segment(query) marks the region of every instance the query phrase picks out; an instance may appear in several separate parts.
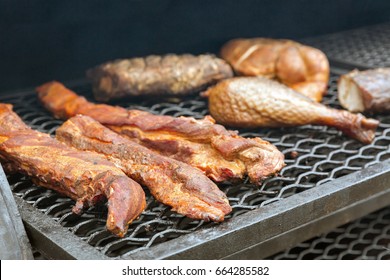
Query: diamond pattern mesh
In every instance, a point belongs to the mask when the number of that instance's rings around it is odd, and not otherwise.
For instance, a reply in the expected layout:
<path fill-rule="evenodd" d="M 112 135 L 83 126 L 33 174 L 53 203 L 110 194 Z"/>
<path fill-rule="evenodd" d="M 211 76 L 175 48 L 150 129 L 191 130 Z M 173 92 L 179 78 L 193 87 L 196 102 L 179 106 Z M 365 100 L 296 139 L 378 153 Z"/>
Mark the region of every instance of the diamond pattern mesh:
<path fill-rule="evenodd" d="M 381 121 L 375 140 L 372 144 L 366 146 L 344 136 L 338 131 L 332 128 L 309 125 L 297 128 L 241 130 L 240 135 L 247 137 L 260 137 L 273 143 L 285 154 L 287 165 L 278 177 L 270 178 L 259 187 L 252 186 L 247 179 L 238 184 L 226 183 L 220 184 L 220 188 L 226 193 L 233 208 L 233 212 L 226 219 L 240 219 L 242 214 L 293 195 L 390 158 L 390 116 L 374 116 Z M 167 207 L 155 201 L 145 188 L 147 199 L 147 207 L 139 219 L 131 224 L 127 235 L 120 240 L 105 230 L 106 209 L 104 205 L 88 209 L 80 217 L 71 212 L 73 201 L 54 192 L 34 185 L 29 179 L 21 175 L 9 175 L 8 179 L 14 193 L 57 222 L 75 235 L 107 256 L 113 258 L 122 257 L 195 231 L 201 228 L 218 226 L 217 224 L 189 219 L 173 212 Z M 191 96 L 183 99 L 168 98 L 162 99 L 124 101 L 116 104 L 129 108 L 143 109 L 156 114 L 181 115 L 199 118 L 208 113 L 207 101 L 197 96 Z M 22 94 L 10 96 L 0 96 L 0 102 L 12 103 L 16 112 L 32 127 L 44 132 L 53 133 L 62 122 L 54 119 L 39 103 L 33 91 Z M 329 93 L 322 102 L 335 108 L 340 108 L 335 94 L 337 77 L 333 75 L 330 82 Z M 91 97 L 88 85 L 72 88 L 78 93 Z"/>
<path fill-rule="evenodd" d="M 299 244 L 293 248 L 281 253 L 274 255 L 269 259 L 289 260 L 321 259 L 334 260 L 346 259 L 344 260 L 369 259 L 390 260 L 390 207 L 375 212 L 353 222 L 332 230 L 331 232 L 309 240 Z"/>
<path fill-rule="evenodd" d="M 330 60 L 334 60 L 357 66 L 361 66 L 370 68 L 379 67 L 386 67 L 390 66 L 390 23 L 377 25 L 350 30 L 333 34 L 316 37 L 305 40 L 301 42 L 311 45 L 324 51 Z"/>

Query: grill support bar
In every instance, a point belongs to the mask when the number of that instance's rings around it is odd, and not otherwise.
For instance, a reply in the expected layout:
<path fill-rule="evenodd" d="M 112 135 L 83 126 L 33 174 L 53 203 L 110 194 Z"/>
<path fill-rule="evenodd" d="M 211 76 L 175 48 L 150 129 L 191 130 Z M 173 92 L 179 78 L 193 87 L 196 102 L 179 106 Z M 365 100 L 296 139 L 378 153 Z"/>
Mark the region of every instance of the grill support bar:
<path fill-rule="evenodd" d="M 30 205 L 21 198 L 15 196 L 24 224 L 32 246 L 48 258 L 54 256 L 58 259 L 110 259 L 91 246 L 81 240 L 52 219 L 48 219 L 42 212 L 37 211 L 34 207 Z"/>
<path fill-rule="evenodd" d="M 30 244 L 24 228 L 22 222 L 19 212 L 12 193 L 1 164 L 0 165 L 0 249 L 0 259 L 33 259 L 33 256 Z"/>
<path fill-rule="evenodd" d="M 153 247 L 127 256 L 128 258 L 145 259 L 217 259 L 264 258 L 312 237 L 328 231 L 336 226 L 347 223 L 368 213 L 389 205 L 390 197 L 390 161 L 385 161 L 330 182 L 316 188 L 310 189 L 272 204 L 241 215 L 238 219 L 232 219 L 219 227 L 204 229 L 199 231 Z"/>
<path fill-rule="evenodd" d="M 390 188 L 387 190 L 379 193 L 373 196 L 348 206 L 323 217 L 317 219 L 292 229 L 291 230 L 259 243 L 254 246 L 225 257 L 224 259 L 256 259 L 260 258 L 262 259 L 284 250 L 291 248 L 302 242 L 329 231 L 340 226 L 355 220 L 388 205 L 390 200 Z"/>

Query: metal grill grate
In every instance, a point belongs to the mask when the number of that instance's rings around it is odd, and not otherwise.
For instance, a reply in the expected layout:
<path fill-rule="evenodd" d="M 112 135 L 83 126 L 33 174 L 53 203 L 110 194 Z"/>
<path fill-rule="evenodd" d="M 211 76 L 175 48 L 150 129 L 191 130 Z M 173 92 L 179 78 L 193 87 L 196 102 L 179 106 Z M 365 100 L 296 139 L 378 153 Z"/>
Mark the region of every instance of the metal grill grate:
<path fill-rule="evenodd" d="M 377 25 L 337 33 L 303 40 L 302 42 L 313 46 L 320 49 L 325 52 L 330 60 L 347 64 L 351 66 L 367 68 L 384 67 L 390 67 L 390 23 Z"/>
<path fill-rule="evenodd" d="M 247 137 L 260 137 L 273 143 L 285 154 L 287 165 L 278 177 L 269 179 L 259 188 L 252 185 L 246 180 L 240 184 L 220 183 L 221 189 L 226 193 L 233 208 L 232 214 L 227 219 L 239 219 L 240 215 L 325 183 L 390 158 L 390 116 L 375 116 L 381 121 L 375 140 L 372 144 L 365 146 L 344 136 L 336 129 L 310 125 L 297 128 L 242 130 L 241 135 Z M 29 179 L 21 175 L 9 175 L 8 179 L 14 194 L 30 204 L 36 209 L 55 221 L 85 242 L 111 258 L 125 257 L 175 238 L 209 227 L 218 227 L 218 225 L 189 219 L 170 211 L 169 208 L 155 201 L 146 190 L 147 198 L 147 208 L 138 220 L 131 225 L 127 234 L 122 240 L 105 231 L 106 208 L 103 206 L 90 208 L 79 217 L 70 211 L 75 202 L 52 191 L 33 185 Z M 125 107 L 146 110 L 153 113 L 177 116 L 182 115 L 199 118 L 207 114 L 207 101 L 196 96 L 183 99 L 140 100 L 117 103 Z M 14 104 L 14 110 L 31 126 L 35 129 L 53 134 L 62 121 L 54 119 L 39 103 L 33 91 L 21 94 L 9 96 L 0 96 L 0 102 L 4 102 Z M 322 102 L 333 107 L 339 108 L 336 98 L 336 76 L 332 75 L 330 83 L 329 93 Z M 91 97 L 88 85 L 72 87 L 78 93 Z"/>
<path fill-rule="evenodd" d="M 371 259 L 390 260 L 390 208 L 386 208 L 366 216 L 360 219 L 333 230 L 329 233 L 321 235 L 320 237 L 311 239 L 298 245 L 295 247 L 282 253 L 272 256 L 271 259 L 287 260 L 322 259 L 334 260 L 337 259 Z"/>

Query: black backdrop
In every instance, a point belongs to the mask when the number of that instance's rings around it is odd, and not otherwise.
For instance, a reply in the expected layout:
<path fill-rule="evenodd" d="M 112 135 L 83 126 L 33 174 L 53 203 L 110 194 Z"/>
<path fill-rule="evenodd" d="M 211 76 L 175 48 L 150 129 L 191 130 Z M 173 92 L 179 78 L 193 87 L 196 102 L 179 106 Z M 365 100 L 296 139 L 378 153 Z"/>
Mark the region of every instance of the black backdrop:
<path fill-rule="evenodd" d="M 326 1 L 312 0 L 289 1 L 285 0 L 237 0 L 213 1 L 197 0 L 138 0 L 114 1 L 66 0 L 60 1 L 40 0 L 34 1 L 0 0 L 0 92 L 16 90 L 28 87 L 34 87 L 43 82 L 54 79 L 64 81 L 83 78 L 87 68 L 110 59 L 171 52 L 178 53 L 199 53 L 208 52 L 217 53 L 221 45 L 229 39 L 237 37 L 252 37 L 257 36 L 299 39 L 383 22 L 390 21 L 390 0 L 330 0 Z"/>

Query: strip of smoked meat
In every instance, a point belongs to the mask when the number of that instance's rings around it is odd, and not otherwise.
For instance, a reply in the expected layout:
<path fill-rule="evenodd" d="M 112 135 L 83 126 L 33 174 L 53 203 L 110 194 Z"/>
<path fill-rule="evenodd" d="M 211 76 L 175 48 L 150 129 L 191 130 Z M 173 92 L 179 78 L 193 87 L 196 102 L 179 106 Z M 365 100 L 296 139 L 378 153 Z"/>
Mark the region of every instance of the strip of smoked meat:
<path fill-rule="evenodd" d="M 68 120 L 56 130 L 56 138 L 65 143 L 78 149 L 94 151 L 103 154 L 112 162 L 119 167 L 130 177 L 141 184 L 148 187 L 152 195 L 159 201 L 172 207 L 172 210 L 176 211 L 191 218 L 220 222 L 224 220 L 224 216 L 232 210 L 225 194 L 208 178 L 199 170 L 179 161 L 166 157 L 160 155 L 120 135 L 109 129 L 90 117 L 82 115 L 78 115 Z"/>
<path fill-rule="evenodd" d="M 279 172 L 284 166 L 284 155 L 272 144 L 259 138 L 241 138 L 236 131 L 231 131 L 215 123 L 214 119 L 209 116 L 199 120 L 188 117 L 176 117 L 152 114 L 144 111 L 136 110 L 128 110 L 121 107 L 102 104 L 96 104 L 88 101 L 83 97 L 78 95 L 60 83 L 54 81 L 45 84 L 37 88 L 39 98 L 44 106 L 58 118 L 67 119 L 78 114 L 87 115 L 116 132 L 127 137 L 133 141 L 162 154 L 184 162 L 200 169 L 209 177 L 217 182 L 235 179 L 242 179 L 247 173 L 252 183 L 259 184 L 266 178 Z"/>
<path fill-rule="evenodd" d="M 12 109 L 12 104 L 0 104 L 0 161 L 6 171 L 11 172 L 19 172 L 31 177 L 35 184 L 54 190 L 71 198 L 77 202 L 72 211 L 79 215 L 83 208 L 97 204 L 107 198 L 108 202 L 108 214 L 106 224 L 107 229 L 119 237 L 123 237 L 128 229 L 128 225 L 141 214 L 146 204 L 144 191 L 140 185 L 125 175 L 122 171 L 100 154 L 93 152 L 80 151 L 65 144 L 51 137 L 47 134 L 36 131 L 28 127 Z"/>

